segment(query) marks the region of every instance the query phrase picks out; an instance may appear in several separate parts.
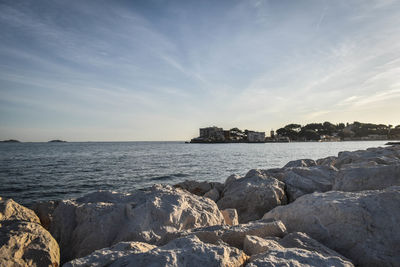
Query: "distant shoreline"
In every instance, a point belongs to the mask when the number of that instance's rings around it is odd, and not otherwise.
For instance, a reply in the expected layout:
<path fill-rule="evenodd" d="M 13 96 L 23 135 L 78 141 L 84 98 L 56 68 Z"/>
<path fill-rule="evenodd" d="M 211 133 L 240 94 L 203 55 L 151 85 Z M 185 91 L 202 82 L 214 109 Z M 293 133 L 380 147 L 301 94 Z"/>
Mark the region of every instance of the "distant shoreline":
<path fill-rule="evenodd" d="M 270 141 L 264 142 L 193 142 L 181 140 L 175 141 L 66 141 L 60 143 L 175 143 L 198 144 L 256 144 L 279 143 L 330 143 L 353 142 L 377 142 L 388 141 L 388 143 L 396 143 L 400 142 L 400 139 L 396 139 L 394 140 L 352 140 L 330 141 L 301 141 L 279 142 L 268 142 Z M 31 143 L 38 144 L 51 144 L 55 142 L 43 141 L 27 141 L 9 142 L 5 141 L 0 141 L 0 144 L 33 144 Z"/>

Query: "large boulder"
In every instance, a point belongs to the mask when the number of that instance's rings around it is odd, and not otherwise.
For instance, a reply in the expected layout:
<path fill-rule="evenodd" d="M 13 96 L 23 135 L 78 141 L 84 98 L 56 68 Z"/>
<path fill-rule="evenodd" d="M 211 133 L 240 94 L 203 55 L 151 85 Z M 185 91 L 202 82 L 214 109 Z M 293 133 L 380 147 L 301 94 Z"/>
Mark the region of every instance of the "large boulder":
<path fill-rule="evenodd" d="M 299 197 L 303 195 L 308 194 L 315 192 L 325 192 L 331 190 L 335 179 L 339 171 L 335 167 L 329 166 L 314 166 L 312 167 L 302 167 L 286 168 L 284 169 L 280 180 L 284 182 L 286 186 L 286 192 L 288 196 L 290 202 L 294 201 Z"/>
<path fill-rule="evenodd" d="M 270 240 L 252 236 L 247 236 L 244 242 L 244 251 L 253 256 L 250 259 L 248 266 L 317 266 L 343 266 L 352 267 L 353 265 L 350 261 L 341 255 L 325 246 L 303 233 L 296 232 L 287 235 L 283 238 L 279 240 Z"/>
<path fill-rule="evenodd" d="M 195 194 L 201 196 L 205 195 L 205 194 L 213 189 L 215 189 L 218 193 L 223 190 L 224 185 L 218 182 L 210 182 L 204 181 L 200 182 L 193 180 L 185 180 L 185 181 L 174 185 L 174 187 L 184 189 L 188 191 L 193 194 Z"/>
<path fill-rule="evenodd" d="M 279 205 L 286 204 L 286 196 L 284 190 L 284 183 L 272 177 L 265 176 L 256 172 L 254 175 L 247 175 L 242 178 L 233 180 L 228 183 L 223 191 L 221 199 L 216 203 L 221 210 L 232 208 L 236 209 L 238 213 L 240 223 L 244 223 L 255 220 L 260 219 L 264 213 Z"/>
<path fill-rule="evenodd" d="M 288 162 L 284 167 L 284 168 L 297 167 L 307 167 L 316 166 L 317 164 L 314 160 L 310 159 L 298 159 L 300 160 L 296 160 Z"/>
<path fill-rule="evenodd" d="M 316 164 L 319 165 L 332 166 L 336 163 L 337 157 L 335 156 L 330 156 L 316 160 Z"/>
<path fill-rule="evenodd" d="M 373 190 L 377 190 L 396 185 L 400 185 L 400 161 L 399 164 L 393 165 L 377 165 L 369 167 L 348 168 L 340 170 L 334 182 L 332 190 L 341 191 L 354 191 Z"/>
<path fill-rule="evenodd" d="M 303 267 L 301 266 L 314 267 L 326 266 L 335 267 L 353 267 L 354 265 L 350 262 L 338 257 L 326 255 L 321 254 L 313 251 L 301 249 L 293 248 L 286 249 L 272 249 L 265 253 L 259 254 L 252 258 L 246 267 L 280 267 L 284 266 Z"/>
<path fill-rule="evenodd" d="M 54 238 L 40 224 L 39 219 L 33 211 L 22 206 L 10 199 L 4 200 L 0 198 L 0 266 L 58 266 L 60 261 L 60 253 L 58 245 Z"/>
<path fill-rule="evenodd" d="M 244 252 L 236 248 L 231 247 L 225 244 L 221 243 L 217 245 L 205 243 L 195 236 L 189 236 L 173 240 L 164 246 L 153 249 L 143 253 L 133 253 L 129 255 L 118 258 L 110 267 L 125 266 L 152 266 L 156 267 L 160 266 L 191 266 L 195 267 L 214 266 L 229 266 L 236 267 L 243 266 L 248 257 Z"/>
<path fill-rule="evenodd" d="M 62 254 L 62 262 L 68 261 L 72 259 L 85 256 L 97 249 L 108 247 L 121 241 L 139 241 L 153 244 L 160 240 L 165 233 L 205 226 L 224 224 L 224 219 L 216 204 L 210 199 L 194 195 L 186 191 L 168 186 L 154 185 L 153 187 L 141 190 L 137 190 L 130 194 L 100 191 L 77 199 L 60 201 L 50 216 L 43 217 L 51 217 L 50 231 L 59 243 Z"/>
<path fill-rule="evenodd" d="M 118 259 L 135 253 L 143 253 L 155 248 L 156 246 L 149 244 L 141 242 L 121 242 L 116 244 L 111 247 L 97 250 L 88 255 L 84 257 L 75 259 L 69 262 L 64 264 L 63 267 L 89 267 L 87 266 L 96 267 L 104 267 L 109 266 L 113 263 Z"/>
<path fill-rule="evenodd" d="M 282 237 L 287 234 L 285 226 L 279 221 L 257 221 L 247 224 L 239 225 L 232 227 L 220 225 L 168 233 L 160 243 L 160 247 L 140 242 L 121 242 L 109 248 L 105 248 L 97 250 L 86 256 L 81 258 L 75 259 L 65 264 L 64 267 L 73 267 L 94 266 L 98 267 L 107 266 L 148 266 L 149 263 L 152 266 L 197 266 L 196 259 L 201 263 L 207 263 L 211 266 L 241 266 L 247 258 L 246 254 L 240 250 L 243 246 L 244 239 L 249 235 L 256 237 L 260 236 L 265 238 Z M 145 254 L 141 256 L 132 256 L 139 253 Z"/>
<path fill-rule="evenodd" d="M 278 241 L 279 244 L 285 248 L 298 248 L 316 252 L 321 254 L 324 255 L 331 256 L 343 259 L 347 261 L 350 261 L 340 254 L 308 236 L 307 234 L 300 232 L 294 232 L 287 235 Z"/>
<path fill-rule="evenodd" d="M 214 201 L 215 202 L 217 202 L 220 197 L 220 192 L 215 188 L 212 189 L 203 195 L 203 196 L 208 198 Z"/>
<path fill-rule="evenodd" d="M 239 224 L 238 219 L 238 215 L 236 209 L 224 209 L 226 210 L 221 210 L 221 212 L 224 218 L 225 222 L 225 224 L 230 225 L 230 226 L 237 225 Z"/>
<path fill-rule="evenodd" d="M 249 256 L 265 252 L 272 249 L 281 249 L 282 247 L 277 241 L 274 237 L 274 239 L 268 238 L 263 238 L 256 236 L 250 235 L 246 235 L 243 242 L 243 251 Z"/>
<path fill-rule="evenodd" d="M 6 200 L 0 197 L 0 221 L 23 221 L 36 223 L 40 223 L 40 221 L 35 212 L 17 203 L 11 199 Z"/>
<path fill-rule="evenodd" d="M 268 170 L 254 169 L 249 171 L 245 177 L 259 176 L 260 177 L 272 177 L 284 182 L 286 195 L 288 202 L 292 202 L 299 197 L 305 194 L 309 194 L 315 192 L 324 192 L 332 190 L 333 183 L 338 173 L 338 169 L 330 165 L 314 165 L 309 163 L 310 167 L 290 167 L 267 169 Z M 294 161 L 289 165 L 301 165 L 304 160 Z M 296 162 L 300 162 L 300 164 L 295 164 Z"/>
<path fill-rule="evenodd" d="M 229 184 L 234 181 L 238 180 L 238 179 L 242 178 L 241 176 L 236 174 L 233 174 L 228 177 L 227 178 L 224 183 L 224 188 Z"/>
<path fill-rule="evenodd" d="M 365 150 L 359 150 L 350 152 L 348 151 L 339 152 L 338 157 L 334 165 L 335 167 L 340 169 L 344 168 L 348 168 L 354 166 L 369 166 L 375 164 L 381 164 L 385 165 L 400 164 L 400 146 L 391 146 L 387 147 L 369 148 Z"/>
<path fill-rule="evenodd" d="M 282 237 L 287 234 L 286 228 L 281 221 L 260 220 L 258 221 L 253 221 L 246 224 L 241 224 L 233 226 L 219 225 L 194 229 L 183 231 L 170 233 L 165 235 L 164 239 L 160 241 L 160 244 L 165 244 L 175 239 L 186 236 L 195 235 L 202 241 L 207 243 L 216 244 L 223 242 L 237 248 L 242 249 L 244 240 L 247 235 L 251 235 L 261 237 Z"/>
<path fill-rule="evenodd" d="M 273 219 L 282 220 L 290 232 L 299 231 L 306 233 L 323 244 L 349 258 L 357 265 L 366 266 L 396 266 L 400 261 L 400 233 L 397 228 L 400 221 L 400 187 L 396 186 L 381 190 L 354 192 L 346 192 L 332 191 L 324 193 L 315 193 L 302 196 L 289 205 L 278 207 L 264 215 L 264 219 Z"/>

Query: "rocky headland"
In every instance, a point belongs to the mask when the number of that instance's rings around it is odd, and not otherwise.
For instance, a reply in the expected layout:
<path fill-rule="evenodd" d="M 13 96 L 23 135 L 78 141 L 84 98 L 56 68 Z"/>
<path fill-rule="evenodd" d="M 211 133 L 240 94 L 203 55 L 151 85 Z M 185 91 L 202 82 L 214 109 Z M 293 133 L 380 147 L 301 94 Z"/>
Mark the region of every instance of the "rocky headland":
<path fill-rule="evenodd" d="M 400 169 L 400 145 L 349 152 L 341 152 L 336 156 L 316 160 L 302 159 L 290 162 L 281 168 L 251 170 L 243 177 L 236 175 L 229 176 L 224 183 L 187 181 L 174 185 L 157 185 L 128 193 L 100 191 L 74 199 L 36 203 L 29 209 L 10 200 L 0 199 L 0 266 L 7 266 L 129 266 L 326 266 L 400 266 Z"/>

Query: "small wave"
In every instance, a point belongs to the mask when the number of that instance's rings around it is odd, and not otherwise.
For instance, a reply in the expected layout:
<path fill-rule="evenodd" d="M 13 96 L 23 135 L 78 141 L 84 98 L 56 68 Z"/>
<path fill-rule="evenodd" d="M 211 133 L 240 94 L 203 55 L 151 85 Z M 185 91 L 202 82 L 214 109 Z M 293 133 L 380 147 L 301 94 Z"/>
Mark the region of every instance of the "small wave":
<path fill-rule="evenodd" d="M 185 177 L 189 176 L 187 174 L 177 173 L 178 174 L 174 174 L 168 175 L 158 176 L 150 178 L 151 181 L 159 181 L 172 179 L 177 178 Z"/>
<path fill-rule="evenodd" d="M 185 174 L 179 173 L 178 174 L 174 174 L 171 176 L 178 177 L 186 177 L 189 175 Z"/>
<path fill-rule="evenodd" d="M 153 181 L 164 180 L 172 179 L 174 177 L 172 176 L 167 175 L 165 176 L 159 176 L 151 178 L 149 179 Z"/>

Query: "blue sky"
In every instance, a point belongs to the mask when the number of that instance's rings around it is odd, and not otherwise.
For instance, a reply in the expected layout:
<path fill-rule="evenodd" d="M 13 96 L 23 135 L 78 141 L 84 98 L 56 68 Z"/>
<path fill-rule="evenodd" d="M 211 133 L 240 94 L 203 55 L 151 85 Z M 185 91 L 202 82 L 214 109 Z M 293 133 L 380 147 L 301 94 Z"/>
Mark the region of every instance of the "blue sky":
<path fill-rule="evenodd" d="M 272 1 L 168 1 L 160 0 L 138 1 L 15 1 L 1 1 L 0 7 L 0 139 L 15 138 L 24 141 L 45 141 L 57 138 L 71 141 L 126 140 L 187 140 L 197 135 L 199 127 L 215 125 L 226 128 L 236 127 L 264 131 L 268 131 L 292 122 L 302 123 L 330 121 L 334 123 L 352 121 L 383 123 L 396 125 L 400 124 L 400 1 L 381 0 L 293 1 L 280 0 Z"/>

